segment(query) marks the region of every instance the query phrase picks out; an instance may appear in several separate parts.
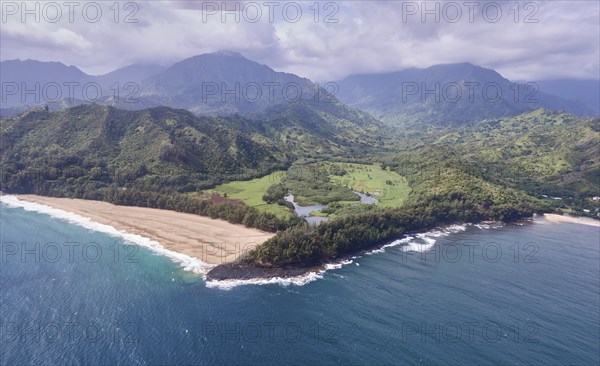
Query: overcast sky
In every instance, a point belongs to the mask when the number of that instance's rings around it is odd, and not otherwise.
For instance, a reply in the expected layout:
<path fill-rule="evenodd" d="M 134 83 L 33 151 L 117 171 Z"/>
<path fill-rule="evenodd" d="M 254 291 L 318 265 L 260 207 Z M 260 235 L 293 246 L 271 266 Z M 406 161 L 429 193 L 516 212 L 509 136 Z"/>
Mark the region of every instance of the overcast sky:
<path fill-rule="evenodd" d="M 314 2 L 236 1 L 218 2 L 153 1 L 121 2 L 118 11 L 113 2 L 75 2 L 72 6 L 63 1 L 27 3 L 28 9 L 22 9 L 22 1 L 2 1 L 0 31 L 1 59 L 34 59 L 75 65 L 90 74 L 101 74 L 132 63 L 171 63 L 194 55 L 221 50 L 233 50 L 279 71 L 287 71 L 319 81 L 336 80 L 353 73 L 379 72 L 465 61 L 495 69 L 511 80 L 536 80 L 569 77 L 598 79 L 600 54 L 600 1 L 549 1 L 493 2 L 485 1 L 427 2 L 425 10 L 423 2 L 379 1 L 320 1 L 316 7 Z M 235 11 L 222 14 L 220 10 L 234 10 L 239 9 L 237 22 Z M 99 6 L 102 14 L 96 13 Z"/>

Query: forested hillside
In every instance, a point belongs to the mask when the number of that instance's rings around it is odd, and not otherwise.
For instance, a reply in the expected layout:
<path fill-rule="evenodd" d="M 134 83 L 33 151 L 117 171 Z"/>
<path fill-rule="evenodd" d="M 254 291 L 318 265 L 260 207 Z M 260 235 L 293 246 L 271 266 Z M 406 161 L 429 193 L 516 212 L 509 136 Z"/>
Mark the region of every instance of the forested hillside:
<path fill-rule="evenodd" d="M 169 109 L 164 107 L 135 112 L 119 110 L 112 107 L 95 105 L 84 105 L 55 113 L 39 110 L 28 112 L 18 117 L 2 120 L 2 187 L 3 191 L 46 193 L 54 192 L 68 194 L 73 190 L 83 190 L 94 191 L 104 186 L 133 187 L 149 190 L 189 191 L 216 184 L 227 179 L 258 176 L 270 171 L 283 168 L 289 163 L 290 156 L 277 145 L 258 135 L 242 133 L 227 127 L 220 118 L 206 117 L 197 117 L 186 111 Z"/>
<path fill-rule="evenodd" d="M 569 114 L 542 110 L 538 110 L 512 118 L 495 119 L 473 124 L 467 128 L 447 134 L 439 138 L 436 144 L 454 147 L 454 153 L 468 165 L 487 178 L 505 185 L 521 188 L 533 195 L 572 196 L 588 197 L 600 195 L 600 158 L 598 149 L 600 145 L 600 119 L 586 118 L 577 118 Z"/>

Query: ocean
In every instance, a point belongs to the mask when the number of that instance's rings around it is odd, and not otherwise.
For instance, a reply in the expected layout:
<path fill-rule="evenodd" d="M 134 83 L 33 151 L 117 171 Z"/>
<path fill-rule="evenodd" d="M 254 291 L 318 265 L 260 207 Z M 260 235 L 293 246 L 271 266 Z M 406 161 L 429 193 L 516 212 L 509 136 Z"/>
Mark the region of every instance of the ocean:
<path fill-rule="evenodd" d="M 399 240 L 384 248 L 330 267 L 327 271 L 297 279 L 258 284 L 226 283 L 204 283 L 202 265 L 160 254 L 161 248 L 113 233 L 97 231 L 45 214 L 1 204 L 0 321 L 0 364 L 91 364 L 96 365 L 163 364 L 370 365 L 403 364 L 442 365 L 543 364 L 596 365 L 600 363 L 600 228 L 570 223 L 554 224 L 537 218 L 531 223 L 493 227 L 468 225 L 452 227 Z"/>

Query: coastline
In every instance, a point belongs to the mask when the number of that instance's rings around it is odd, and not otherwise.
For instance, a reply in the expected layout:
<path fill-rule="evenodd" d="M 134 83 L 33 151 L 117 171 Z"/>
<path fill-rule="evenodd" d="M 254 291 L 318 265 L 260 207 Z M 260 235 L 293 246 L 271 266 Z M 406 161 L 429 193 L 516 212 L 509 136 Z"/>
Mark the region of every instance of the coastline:
<path fill-rule="evenodd" d="M 467 226 L 476 226 L 481 229 L 488 229 L 501 226 L 499 222 L 489 221 L 483 221 L 479 224 L 459 223 L 427 228 L 407 233 L 393 240 L 386 240 L 357 251 L 348 252 L 329 262 L 304 266 L 260 267 L 243 263 L 225 263 L 212 268 L 206 275 L 207 284 L 218 287 L 218 283 L 223 283 L 225 288 L 248 283 L 266 284 L 275 282 L 286 283 L 295 283 L 294 279 L 303 284 L 321 276 L 327 270 L 340 268 L 345 265 L 352 264 L 354 259 L 367 255 L 385 252 L 386 248 L 401 246 L 403 251 L 414 252 L 426 251 L 433 247 L 439 237 L 465 231 Z"/>
<path fill-rule="evenodd" d="M 218 283 L 227 284 L 223 287 L 227 288 L 246 283 L 266 284 L 276 282 L 285 283 L 294 283 L 294 279 L 300 283 L 306 283 L 320 276 L 329 269 L 338 268 L 351 263 L 358 257 L 384 252 L 387 247 L 403 246 L 403 251 L 410 251 L 417 252 L 429 250 L 435 243 L 438 237 L 462 231 L 468 226 L 474 226 L 482 230 L 498 228 L 508 224 L 520 226 L 536 222 L 536 216 L 550 223 L 575 223 L 600 227 L 600 220 L 589 218 L 566 216 L 555 214 L 544 214 L 509 222 L 489 221 L 485 220 L 477 223 L 462 223 L 426 228 L 412 232 L 405 233 L 401 238 L 391 241 L 382 242 L 361 250 L 344 254 L 331 262 L 307 266 L 260 267 L 245 263 L 230 263 L 222 264 L 211 269 L 206 275 L 207 283 L 218 288 Z M 420 238 L 420 242 L 415 240 Z"/>
<path fill-rule="evenodd" d="M 44 213 L 44 207 L 60 210 L 67 214 L 72 214 L 91 221 L 85 227 L 89 228 L 95 223 L 116 229 L 114 233 L 126 239 L 128 234 L 152 242 L 144 246 L 166 255 L 184 264 L 193 260 L 200 261 L 205 265 L 213 266 L 234 261 L 241 255 L 272 237 L 275 234 L 229 223 L 225 221 L 202 216 L 160 209 L 126 206 L 118 206 L 107 202 L 31 195 L 4 195 L 3 202 L 13 198 L 19 201 L 41 205 L 38 209 L 29 209 Z M 103 232 L 110 233 L 110 229 L 104 228 Z M 127 240 L 132 241 L 139 245 L 139 240 Z M 203 272 L 196 269 L 193 271 L 197 273 Z"/>
<path fill-rule="evenodd" d="M 320 276 L 324 271 L 350 263 L 357 257 L 383 252 L 389 247 L 402 246 L 405 251 L 419 251 L 426 250 L 435 244 L 436 237 L 463 230 L 467 226 L 472 225 L 484 229 L 495 227 L 501 223 L 489 221 L 483 221 L 477 224 L 457 224 L 426 228 L 418 231 L 407 233 L 401 238 L 391 241 L 382 242 L 356 252 L 347 253 L 331 262 L 305 266 L 271 267 L 260 267 L 237 261 L 244 253 L 271 238 L 274 234 L 202 216 L 166 210 L 129 206 L 118 206 L 107 202 L 31 195 L 3 195 L 3 201 L 10 204 L 6 198 L 26 204 L 18 205 L 29 210 L 46 213 L 90 229 L 121 237 L 127 241 L 141 245 L 181 263 L 184 268 L 203 275 L 209 287 L 234 287 L 240 284 L 257 284 L 279 282 L 290 283 L 311 281 Z M 600 220 L 554 214 L 546 214 L 537 216 L 549 223 L 575 223 L 600 227 Z M 63 212 L 57 215 L 44 208 Z M 93 224 L 107 227 L 99 230 Z M 87 220 L 88 225 L 81 225 L 81 220 Z M 24 207 L 32 203 L 40 207 Z"/>
<path fill-rule="evenodd" d="M 586 225 L 595 226 L 600 227 L 600 220 L 584 217 L 580 217 L 568 216 L 557 214 L 544 214 L 543 217 L 546 221 L 553 223 L 572 223 Z"/>
<path fill-rule="evenodd" d="M 322 277 L 323 273 L 332 269 L 338 269 L 346 265 L 353 264 L 354 260 L 361 257 L 385 252 L 387 248 L 400 247 L 402 252 L 412 252 L 416 253 L 428 251 L 435 245 L 439 237 L 446 236 L 464 231 L 471 226 L 483 230 L 498 229 L 510 224 L 520 226 L 534 223 L 532 216 L 508 222 L 484 220 L 476 223 L 457 223 L 438 226 L 433 226 L 405 233 L 399 238 L 384 241 L 359 250 L 346 253 L 331 261 L 307 266 L 298 265 L 296 266 L 262 267 L 242 262 L 221 264 L 210 269 L 206 276 L 207 286 L 228 289 L 241 285 L 254 284 L 258 285 L 277 283 L 286 286 L 290 284 L 303 285 Z"/>

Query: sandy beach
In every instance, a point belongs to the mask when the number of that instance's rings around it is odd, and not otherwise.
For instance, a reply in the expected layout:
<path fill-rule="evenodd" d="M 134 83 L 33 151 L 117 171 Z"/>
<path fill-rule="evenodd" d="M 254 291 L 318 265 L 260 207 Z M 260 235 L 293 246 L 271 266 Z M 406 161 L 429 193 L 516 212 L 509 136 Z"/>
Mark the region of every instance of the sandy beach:
<path fill-rule="evenodd" d="M 544 214 L 543 216 L 547 221 L 559 223 L 561 222 L 570 223 L 574 223 L 587 225 L 596 226 L 600 227 L 600 220 L 596 220 L 591 218 L 582 217 L 578 217 L 568 216 L 556 214 Z"/>
<path fill-rule="evenodd" d="M 91 219 L 96 222 L 114 227 L 120 230 L 146 237 L 158 242 L 170 250 L 188 255 L 210 264 L 220 264 L 233 261 L 242 254 L 271 238 L 274 234 L 202 216 L 158 209 L 124 206 L 119 206 L 104 202 L 75 199 L 46 197 L 33 195 L 17 195 L 18 199 L 41 204 L 77 214 Z"/>

